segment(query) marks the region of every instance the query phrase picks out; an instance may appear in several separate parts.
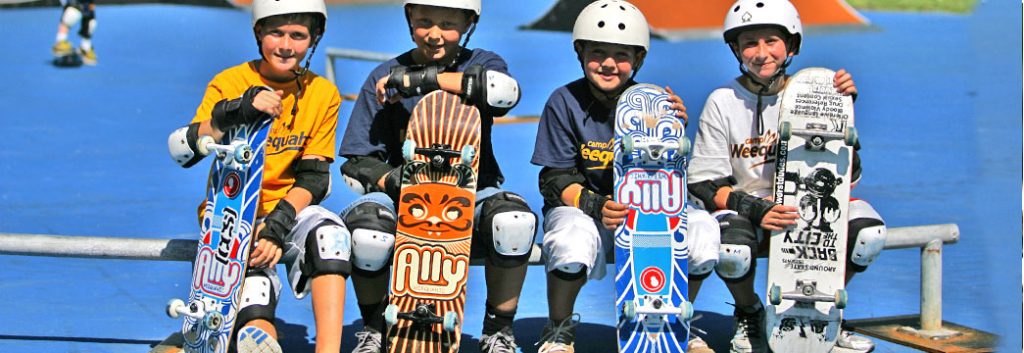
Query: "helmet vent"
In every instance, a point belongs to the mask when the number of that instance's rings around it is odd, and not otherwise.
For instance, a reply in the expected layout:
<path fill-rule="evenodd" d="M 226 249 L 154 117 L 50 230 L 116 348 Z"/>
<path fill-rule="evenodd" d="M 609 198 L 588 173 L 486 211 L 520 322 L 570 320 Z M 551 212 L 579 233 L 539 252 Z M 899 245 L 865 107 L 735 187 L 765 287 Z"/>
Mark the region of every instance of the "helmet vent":
<path fill-rule="evenodd" d="M 598 27 L 600 28 L 604 28 L 605 26 L 605 22 L 603 21 L 599 21 L 598 23 Z"/>
<path fill-rule="evenodd" d="M 621 30 L 625 30 L 626 27 L 624 23 L 620 23 L 618 27 Z"/>
<path fill-rule="evenodd" d="M 738 12 L 741 6 L 737 5 L 733 10 L 733 12 Z"/>
<path fill-rule="evenodd" d="M 757 8 L 763 8 L 765 6 L 763 2 L 758 2 L 756 5 Z"/>

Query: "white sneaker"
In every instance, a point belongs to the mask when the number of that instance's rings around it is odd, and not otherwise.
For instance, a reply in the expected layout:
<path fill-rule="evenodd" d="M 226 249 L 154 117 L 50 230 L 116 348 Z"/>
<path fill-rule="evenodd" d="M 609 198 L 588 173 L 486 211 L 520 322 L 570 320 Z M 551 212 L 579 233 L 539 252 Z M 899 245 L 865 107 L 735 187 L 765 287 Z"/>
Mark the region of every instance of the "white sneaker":
<path fill-rule="evenodd" d="M 541 345 L 537 353 L 574 353 L 575 328 L 579 323 L 580 315 L 575 313 L 558 323 L 550 321 L 544 327 L 537 345 Z"/>
<path fill-rule="evenodd" d="M 246 326 L 239 331 L 237 341 L 237 351 L 240 353 L 281 353 L 282 349 L 277 341 L 262 329 L 252 326 Z"/>
<path fill-rule="evenodd" d="M 862 336 L 855 335 L 851 332 L 843 329 L 841 329 L 834 349 L 833 350 L 834 353 L 865 353 L 873 351 L 875 346 L 872 340 Z"/>
<path fill-rule="evenodd" d="M 742 308 L 738 307 L 734 310 L 735 332 L 733 339 L 731 341 L 731 353 L 757 353 L 768 352 L 767 340 L 763 328 L 765 317 L 765 308 L 759 303 L 755 306 L 757 310 L 750 314 L 746 311 L 752 308 Z"/>

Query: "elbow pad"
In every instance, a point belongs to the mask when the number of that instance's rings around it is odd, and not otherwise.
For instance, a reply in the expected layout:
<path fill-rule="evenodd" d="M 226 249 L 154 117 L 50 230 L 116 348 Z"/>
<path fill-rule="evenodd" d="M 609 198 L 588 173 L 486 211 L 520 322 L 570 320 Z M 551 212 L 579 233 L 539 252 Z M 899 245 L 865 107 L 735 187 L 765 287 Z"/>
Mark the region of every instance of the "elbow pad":
<path fill-rule="evenodd" d="M 521 96 L 518 83 L 515 79 L 504 73 L 492 70 L 485 70 L 482 65 L 471 65 L 463 74 L 462 81 L 463 96 L 469 103 L 491 113 L 500 112 L 500 114 L 492 114 L 496 116 L 502 115 L 513 108 L 518 102 Z"/>
<path fill-rule="evenodd" d="M 168 138 L 168 146 L 170 154 L 173 160 L 183 167 L 188 168 L 206 157 L 198 152 L 197 146 L 199 123 L 194 123 L 178 129 L 172 132 Z"/>
<path fill-rule="evenodd" d="M 732 176 L 694 183 L 687 186 L 690 194 L 703 204 L 705 210 L 709 212 L 713 212 L 717 210 L 717 206 L 714 201 L 714 198 L 720 188 L 735 185 L 737 180 Z"/>
<path fill-rule="evenodd" d="M 547 204 L 552 205 L 563 205 L 561 194 L 564 189 L 570 185 L 575 183 L 582 184 L 585 182 L 585 178 L 575 168 L 550 168 L 546 167 L 541 170 L 539 177 L 539 187 L 541 195 Z"/>
<path fill-rule="evenodd" d="M 302 188 L 311 193 L 312 197 L 311 205 L 318 205 L 330 195 L 331 183 L 330 172 L 329 167 L 330 163 L 315 159 L 299 159 L 293 166 L 295 177 L 294 187 Z"/>

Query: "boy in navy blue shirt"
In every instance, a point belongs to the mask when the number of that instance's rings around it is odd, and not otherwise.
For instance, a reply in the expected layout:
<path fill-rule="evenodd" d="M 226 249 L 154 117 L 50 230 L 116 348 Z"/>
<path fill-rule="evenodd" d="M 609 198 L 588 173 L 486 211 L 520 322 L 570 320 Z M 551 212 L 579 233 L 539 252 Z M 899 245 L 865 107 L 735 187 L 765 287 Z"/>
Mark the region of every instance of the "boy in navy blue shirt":
<path fill-rule="evenodd" d="M 359 333 L 356 352 L 376 352 L 380 350 L 383 327 L 382 312 L 387 303 L 388 267 L 393 250 L 396 227 L 395 205 L 401 186 L 402 144 L 412 109 L 424 95 L 435 90 L 442 90 L 460 95 L 480 109 L 482 119 L 480 160 L 472 257 L 486 257 L 487 298 L 481 345 L 482 352 L 511 352 L 516 349 L 512 327 L 538 220 L 522 197 L 500 189 L 504 178 L 494 156 L 490 136 L 494 117 L 503 115 L 515 106 L 520 96 L 517 81 L 509 75 L 507 65 L 501 57 L 490 51 L 465 48 L 481 13 L 480 0 L 407 0 L 404 7 L 415 48 L 378 66 L 370 74 L 361 90 L 342 141 L 339 154 L 349 159 L 340 167 L 347 184 L 355 191 L 364 195 L 340 213 L 352 232 L 352 278 L 364 323 L 364 331 Z"/>
<path fill-rule="evenodd" d="M 620 94 L 628 87 L 636 83 L 632 78 L 643 62 L 649 46 L 649 29 L 643 14 L 629 2 L 616 0 L 600 0 L 589 5 L 578 15 L 573 32 L 574 47 L 583 68 L 584 77 L 555 90 L 544 107 L 541 118 L 532 163 L 543 167 L 540 173 L 540 190 L 545 202 L 544 235 L 542 249 L 547 272 L 549 320 L 541 335 L 539 353 L 574 352 L 575 328 L 579 321 L 579 315 L 573 313 L 575 300 L 588 278 L 601 279 L 605 274 L 605 255 L 612 245 L 613 231 L 625 221 L 627 206 L 609 199 L 613 189 L 613 146 L 615 107 Z M 690 251 L 690 292 L 692 300 L 701 279 L 707 277 L 718 261 L 718 224 L 707 213 L 687 206 L 689 229 L 687 240 Z M 666 88 L 678 117 L 687 120 L 686 110 L 681 99 Z M 698 339 L 691 338 L 691 345 L 707 345 Z"/>

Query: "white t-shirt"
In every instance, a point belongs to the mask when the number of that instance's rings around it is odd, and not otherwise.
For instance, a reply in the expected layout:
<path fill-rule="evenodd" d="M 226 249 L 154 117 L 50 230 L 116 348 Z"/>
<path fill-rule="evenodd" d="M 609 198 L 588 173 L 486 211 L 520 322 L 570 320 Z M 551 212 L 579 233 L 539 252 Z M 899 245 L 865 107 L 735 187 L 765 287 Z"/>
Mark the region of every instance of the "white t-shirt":
<path fill-rule="evenodd" d="M 775 165 L 778 139 L 779 105 L 779 95 L 770 95 L 762 96 L 762 105 L 763 133 L 758 133 L 759 125 L 755 118 L 755 112 L 757 108 L 757 95 L 747 90 L 737 80 L 731 80 L 728 85 L 715 89 L 708 98 L 700 117 L 698 135 L 695 141 L 693 154 L 688 169 L 689 184 L 733 176 L 738 181 L 733 190 L 745 192 L 757 197 L 765 197 L 770 195 L 776 169 Z"/>

